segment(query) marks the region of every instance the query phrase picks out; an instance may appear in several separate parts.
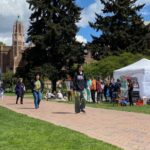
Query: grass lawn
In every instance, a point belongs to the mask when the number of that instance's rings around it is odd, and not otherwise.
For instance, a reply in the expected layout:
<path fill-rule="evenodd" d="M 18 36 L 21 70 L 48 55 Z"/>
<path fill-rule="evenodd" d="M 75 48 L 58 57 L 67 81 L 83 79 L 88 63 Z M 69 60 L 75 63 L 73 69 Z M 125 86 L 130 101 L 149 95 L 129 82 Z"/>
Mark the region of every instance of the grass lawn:
<path fill-rule="evenodd" d="M 118 148 L 109 144 L 93 139 L 82 134 L 62 127 L 56 126 L 52 124 L 42 121 L 35 119 L 30 118 L 24 115 L 13 112 L 5 108 L 1 107 L 0 108 L 0 150 L 120 150 L 120 148 Z"/>
<path fill-rule="evenodd" d="M 134 112 L 141 113 L 150 114 L 150 105 L 138 106 L 130 106 L 132 107 L 128 106 L 119 106 L 116 104 L 113 106 L 114 105 L 108 102 L 104 102 L 97 104 L 98 103 L 92 104 L 94 103 L 88 103 L 87 101 L 86 106 L 96 108 L 110 109 L 112 110 L 123 111 Z M 75 102 L 66 102 L 64 103 L 68 103 L 71 104 Z"/>
<path fill-rule="evenodd" d="M 32 93 L 25 93 L 24 98 L 33 98 L 33 97 Z M 14 93 L 5 93 L 6 96 L 16 96 L 16 94 Z"/>
<path fill-rule="evenodd" d="M 123 111 L 134 112 L 141 113 L 150 114 L 150 105 L 138 106 L 117 106 L 117 104 L 116 104 L 113 106 L 114 105 L 109 103 L 103 102 L 99 104 L 87 103 L 87 106 L 97 108 L 111 109 L 114 110 Z"/>

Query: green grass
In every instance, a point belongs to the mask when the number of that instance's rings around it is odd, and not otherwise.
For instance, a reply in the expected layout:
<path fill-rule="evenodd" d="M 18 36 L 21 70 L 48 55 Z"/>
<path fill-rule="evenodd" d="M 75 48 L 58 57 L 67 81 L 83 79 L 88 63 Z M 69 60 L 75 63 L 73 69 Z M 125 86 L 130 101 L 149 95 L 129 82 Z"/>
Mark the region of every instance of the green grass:
<path fill-rule="evenodd" d="M 7 109 L 2 107 L 0 107 L 0 150 L 120 150 L 120 148 L 118 148 L 109 144 L 96 140 L 77 132 L 62 127 L 56 126 L 47 122 L 42 121 L 35 119 L 33 119 L 21 114 L 18 114 Z"/>
<path fill-rule="evenodd" d="M 15 96 L 15 93 L 3 93 L 7 96 Z"/>
<path fill-rule="evenodd" d="M 114 110 L 123 111 L 134 112 L 141 113 L 150 114 L 150 105 L 138 106 L 118 106 L 116 103 L 113 107 L 113 104 L 108 103 L 104 102 L 99 104 L 87 103 L 87 106 L 97 108 L 111 109 Z"/>
<path fill-rule="evenodd" d="M 110 109 L 112 110 L 123 111 L 132 112 L 141 113 L 150 114 L 150 105 L 138 106 L 119 106 L 116 104 L 112 105 L 114 104 L 107 102 L 97 103 L 99 104 L 95 103 L 88 103 L 87 101 L 86 106 L 96 108 Z M 72 104 L 75 102 L 71 101 L 73 102 L 62 102 L 65 103 Z"/>
<path fill-rule="evenodd" d="M 25 93 L 24 98 L 33 98 L 33 97 L 32 93 Z M 16 96 L 16 94 L 14 93 L 5 93 L 6 96 Z"/>

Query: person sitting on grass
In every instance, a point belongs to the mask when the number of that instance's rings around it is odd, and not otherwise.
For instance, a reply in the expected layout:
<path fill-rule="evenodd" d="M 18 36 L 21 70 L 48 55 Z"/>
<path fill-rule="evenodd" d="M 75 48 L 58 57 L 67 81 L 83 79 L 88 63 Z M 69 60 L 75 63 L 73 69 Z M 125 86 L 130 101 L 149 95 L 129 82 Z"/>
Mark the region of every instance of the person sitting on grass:
<path fill-rule="evenodd" d="M 60 90 L 59 90 L 57 94 L 57 98 L 60 99 L 64 99 L 63 96 L 63 95 Z"/>
<path fill-rule="evenodd" d="M 53 94 L 48 90 L 46 93 L 45 98 L 48 102 L 48 98 L 49 99 L 55 98 L 54 99 L 56 98 L 54 94 Z"/>

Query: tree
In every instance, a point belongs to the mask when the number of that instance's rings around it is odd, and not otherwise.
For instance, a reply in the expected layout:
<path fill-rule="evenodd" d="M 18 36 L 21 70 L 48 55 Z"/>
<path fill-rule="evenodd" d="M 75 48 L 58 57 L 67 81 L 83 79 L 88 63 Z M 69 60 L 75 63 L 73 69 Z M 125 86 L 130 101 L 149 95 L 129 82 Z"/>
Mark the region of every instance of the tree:
<path fill-rule="evenodd" d="M 0 41 L 0 46 L 6 46 L 6 44 Z"/>
<path fill-rule="evenodd" d="M 91 63 L 87 65 L 85 63 L 84 68 L 84 72 L 86 75 L 87 76 L 95 76 L 95 77 L 99 76 L 103 79 L 106 79 L 106 77 L 113 76 L 113 74 L 114 70 L 115 70 L 119 69 L 136 62 L 137 61 L 138 61 L 143 58 L 145 58 L 150 59 L 150 55 L 144 55 L 140 53 L 137 53 L 125 52 L 123 53 L 122 53 L 117 56 L 114 55 L 108 56 L 98 61 L 96 60 Z"/>
<path fill-rule="evenodd" d="M 15 78 L 13 72 L 11 71 L 7 71 L 7 72 L 2 74 L 2 78 L 5 89 L 9 89 L 9 91 L 13 92 L 14 88 L 14 84 L 15 84 L 17 79 Z"/>
<path fill-rule="evenodd" d="M 100 0 L 104 7 L 103 11 L 103 15 L 96 14 L 96 22 L 94 23 L 90 23 L 90 26 L 96 30 L 102 32 L 102 34 L 98 37 L 94 37 L 93 35 L 93 41 L 90 45 L 90 49 L 94 49 L 93 54 L 93 55 L 96 59 L 100 57 L 101 56 L 103 56 L 111 54 L 117 54 L 124 51 L 137 52 L 138 52 L 142 53 L 145 48 L 145 36 L 148 32 L 147 28 L 144 24 L 144 23 L 143 19 L 139 13 L 139 11 L 143 8 L 144 4 L 142 5 L 136 5 L 136 0 Z"/>
<path fill-rule="evenodd" d="M 74 63 L 83 63 L 84 61 L 84 49 L 81 43 L 78 43 L 75 38 L 78 29 L 76 25 L 76 22 L 78 22 L 80 18 L 80 13 L 81 9 L 75 4 L 75 0 L 26 0 L 29 4 L 32 11 L 32 13 L 30 17 L 30 22 L 31 26 L 29 27 L 28 34 L 28 41 L 33 43 L 35 46 L 31 48 L 30 48 L 25 52 L 24 56 L 27 61 L 27 62 L 31 64 L 30 67 L 38 67 L 47 64 L 51 65 L 54 69 L 53 75 L 49 78 L 53 81 L 53 90 L 56 90 L 56 82 L 61 76 L 62 69 L 64 68 L 68 71 Z"/>

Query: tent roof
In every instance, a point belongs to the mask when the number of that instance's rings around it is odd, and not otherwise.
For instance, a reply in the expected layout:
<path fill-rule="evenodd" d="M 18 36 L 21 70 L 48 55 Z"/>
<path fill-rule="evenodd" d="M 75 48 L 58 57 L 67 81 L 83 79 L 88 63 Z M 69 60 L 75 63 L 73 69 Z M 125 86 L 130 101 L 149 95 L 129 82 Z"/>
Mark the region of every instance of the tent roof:
<path fill-rule="evenodd" d="M 115 73 L 119 72 L 134 71 L 144 71 L 145 70 L 150 71 L 150 60 L 144 58 L 132 64 L 120 69 L 114 71 Z"/>

